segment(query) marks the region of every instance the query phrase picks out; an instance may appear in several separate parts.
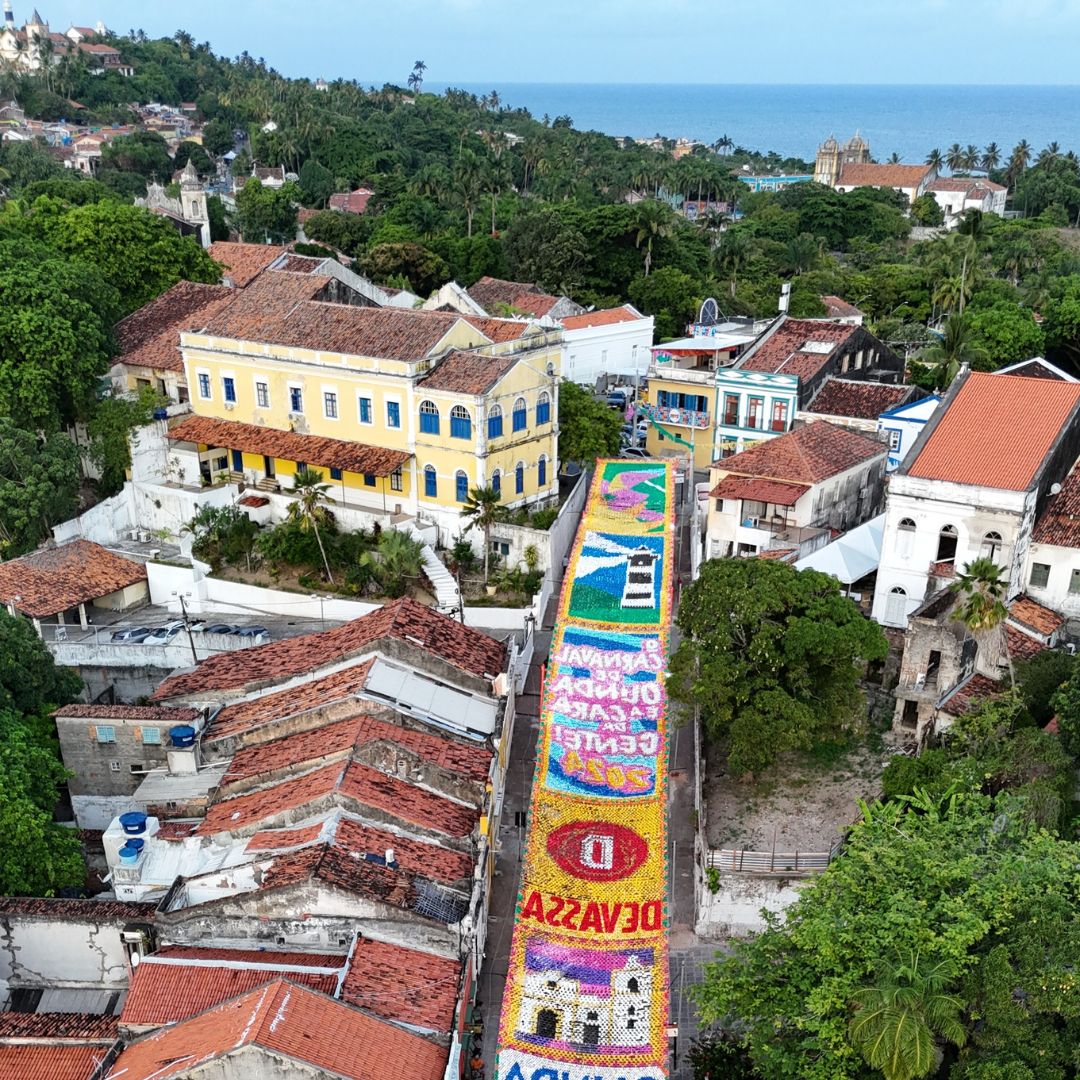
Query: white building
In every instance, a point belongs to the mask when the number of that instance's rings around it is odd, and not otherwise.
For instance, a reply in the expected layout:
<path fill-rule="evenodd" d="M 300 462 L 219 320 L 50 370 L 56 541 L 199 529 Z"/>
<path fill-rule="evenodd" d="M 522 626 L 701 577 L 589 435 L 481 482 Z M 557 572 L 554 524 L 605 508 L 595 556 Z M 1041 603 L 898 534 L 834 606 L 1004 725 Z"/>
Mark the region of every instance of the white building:
<path fill-rule="evenodd" d="M 908 615 L 932 595 L 931 582 L 940 583 L 977 557 L 986 556 L 1007 570 L 1010 598 L 1023 589 L 1023 574 L 1036 517 L 1052 493 L 1052 486 L 1064 478 L 1080 451 L 1080 385 L 1042 378 L 1008 377 L 966 372 L 955 381 L 940 409 L 932 415 L 899 469 L 889 479 L 884 540 L 872 614 L 876 620 L 889 626 L 905 627 Z"/>
<path fill-rule="evenodd" d="M 767 552 L 802 558 L 830 542 L 833 529 L 850 530 L 880 512 L 886 448 L 877 438 L 823 421 L 797 429 L 715 462 L 709 476 L 712 483 L 707 529 L 707 557 L 754 556 Z"/>
<path fill-rule="evenodd" d="M 974 177 L 939 177 L 932 182 L 927 189 L 941 207 L 945 216 L 945 225 L 949 228 L 955 227 L 966 212 L 973 209 L 1004 217 L 1007 194 L 1007 188 L 986 178 Z"/>
<path fill-rule="evenodd" d="M 1033 532 L 1025 572 L 1025 587 L 1027 592 L 1040 603 L 1073 619 L 1080 617 L 1080 470 L 1074 467 L 1058 491 L 1049 498 Z"/>
<path fill-rule="evenodd" d="M 883 412 L 877 420 L 877 430 L 887 435 L 889 451 L 887 461 L 887 472 L 892 473 L 898 469 L 910 451 L 919 435 L 936 410 L 941 401 L 939 395 L 931 395 L 920 400 L 909 402 Z"/>
<path fill-rule="evenodd" d="M 563 376 L 577 383 L 593 386 L 600 380 L 638 383 L 648 371 L 654 334 L 654 318 L 641 313 L 631 305 L 626 304 L 619 307 L 564 317 L 561 321 L 563 329 L 562 368 Z"/>

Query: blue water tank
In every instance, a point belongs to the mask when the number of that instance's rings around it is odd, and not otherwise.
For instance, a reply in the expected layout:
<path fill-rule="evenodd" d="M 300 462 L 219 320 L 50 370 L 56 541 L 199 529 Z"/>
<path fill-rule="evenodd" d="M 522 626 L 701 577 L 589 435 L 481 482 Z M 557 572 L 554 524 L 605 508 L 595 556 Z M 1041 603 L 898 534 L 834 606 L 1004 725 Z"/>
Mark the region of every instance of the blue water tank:
<path fill-rule="evenodd" d="M 138 835 L 144 833 L 146 829 L 147 814 L 140 812 L 130 812 L 120 815 L 119 820 L 122 828 L 125 833 L 131 835 Z"/>
<path fill-rule="evenodd" d="M 195 728 L 190 725 L 178 725 L 170 728 L 170 735 L 171 741 L 174 747 L 189 747 L 193 745 L 195 740 Z"/>
<path fill-rule="evenodd" d="M 136 852 L 140 852 L 143 848 L 145 844 L 145 838 L 141 837 L 132 837 L 131 839 L 127 840 L 123 846 L 125 848 L 134 850 Z"/>
<path fill-rule="evenodd" d="M 168 417 L 168 411 L 166 407 L 160 407 L 153 410 L 153 418 L 156 420 L 166 420 Z"/>
<path fill-rule="evenodd" d="M 129 847 L 126 845 L 119 850 L 119 860 L 122 865 L 131 865 L 137 862 L 140 854 L 138 850 Z"/>

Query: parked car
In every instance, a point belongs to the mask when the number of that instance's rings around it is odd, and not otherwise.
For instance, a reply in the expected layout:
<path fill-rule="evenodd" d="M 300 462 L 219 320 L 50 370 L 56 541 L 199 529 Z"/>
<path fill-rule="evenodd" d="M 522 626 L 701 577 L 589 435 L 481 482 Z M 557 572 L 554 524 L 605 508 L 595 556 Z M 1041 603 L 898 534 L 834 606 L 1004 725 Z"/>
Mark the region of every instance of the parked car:
<path fill-rule="evenodd" d="M 174 638 L 183 626 L 182 622 L 177 626 L 172 624 L 162 627 L 156 628 L 147 635 L 144 641 L 150 644 L 166 644 Z"/>
<path fill-rule="evenodd" d="M 141 642 L 152 632 L 150 627 L 137 627 L 115 631 L 111 636 L 111 640 L 118 643 L 127 642 Z"/>
<path fill-rule="evenodd" d="M 629 446 L 620 451 L 620 457 L 638 459 L 650 459 L 650 454 L 643 448 Z"/>
<path fill-rule="evenodd" d="M 219 623 L 205 623 L 192 628 L 199 629 L 204 633 L 211 634 L 233 634 L 237 628 L 231 624 Z"/>
<path fill-rule="evenodd" d="M 266 635 L 265 636 L 269 637 L 269 630 L 262 626 L 249 626 L 234 629 L 233 633 L 239 637 L 252 638 Z"/>
<path fill-rule="evenodd" d="M 606 401 L 608 407 L 618 409 L 625 409 L 629 395 L 625 389 L 617 388 L 609 392 Z"/>

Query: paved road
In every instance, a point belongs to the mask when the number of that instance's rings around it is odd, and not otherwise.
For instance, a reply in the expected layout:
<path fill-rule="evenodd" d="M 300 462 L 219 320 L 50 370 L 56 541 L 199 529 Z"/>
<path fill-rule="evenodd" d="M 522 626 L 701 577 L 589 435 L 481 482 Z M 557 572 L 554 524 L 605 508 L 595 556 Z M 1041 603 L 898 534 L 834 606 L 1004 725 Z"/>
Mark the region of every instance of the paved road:
<path fill-rule="evenodd" d="M 533 659 L 523 695 L 518 699 L 518 716 L 507 779 L 495 882 L 491 900 L 486 954 L 479 981 L 478 998 L 483 1004 L 484 1029 L 483 1052 L 489 1076 L 493 1074 L 497 1042 L 497 1032 L 521 871 L 524 831 L 516 822 L 515 813 L 528 811 L 539 730 L 540 666 L 548 659 L 556 600 L 552 600 L 537 636 Z M 669 764 L 669 851 L 671 1023 L 678 1026 L 680 1034 L 672 1049 L 678 1065 L 671 1068 L 671 1080 L 692 1080 L 685 1052 L 698 1031 L 696 1012 L 686 995 L 686 988 L 701 980 L 702 965 L 715 957 L 716 945 L 700 941 L 694 934 L 693 854 L 694 850 L 693 800 L 693 738 L 690 726 L 676 727 L 671 736 Z M 683 580 L 689 581 L 688 515 L 679 514 L 680 569 Z M 677 643 L 677 634 L 673 634 L 672 649 Z"/>

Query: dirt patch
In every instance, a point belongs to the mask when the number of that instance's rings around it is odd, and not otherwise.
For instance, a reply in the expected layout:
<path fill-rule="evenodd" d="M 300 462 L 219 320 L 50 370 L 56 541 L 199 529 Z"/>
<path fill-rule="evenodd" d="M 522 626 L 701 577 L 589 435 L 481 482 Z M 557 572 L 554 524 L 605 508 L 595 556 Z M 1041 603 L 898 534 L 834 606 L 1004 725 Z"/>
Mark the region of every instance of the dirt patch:
<path fill-rule="evenodd" d="M 711 848 L 743 848 L 762 851 L 826 851 L 837 840 L 841 828 L 856 819 L 858 798 L 872 799 L 880 795 L 880 777 L 895 749 L 877 739 L 831 755 L 793 752 L 782 755 L 775 764 L 752 783 L 742 783 L 725 771 L 720 753 L 708 750 L 704 788 L 708 814 L 707 837 Z"/>

